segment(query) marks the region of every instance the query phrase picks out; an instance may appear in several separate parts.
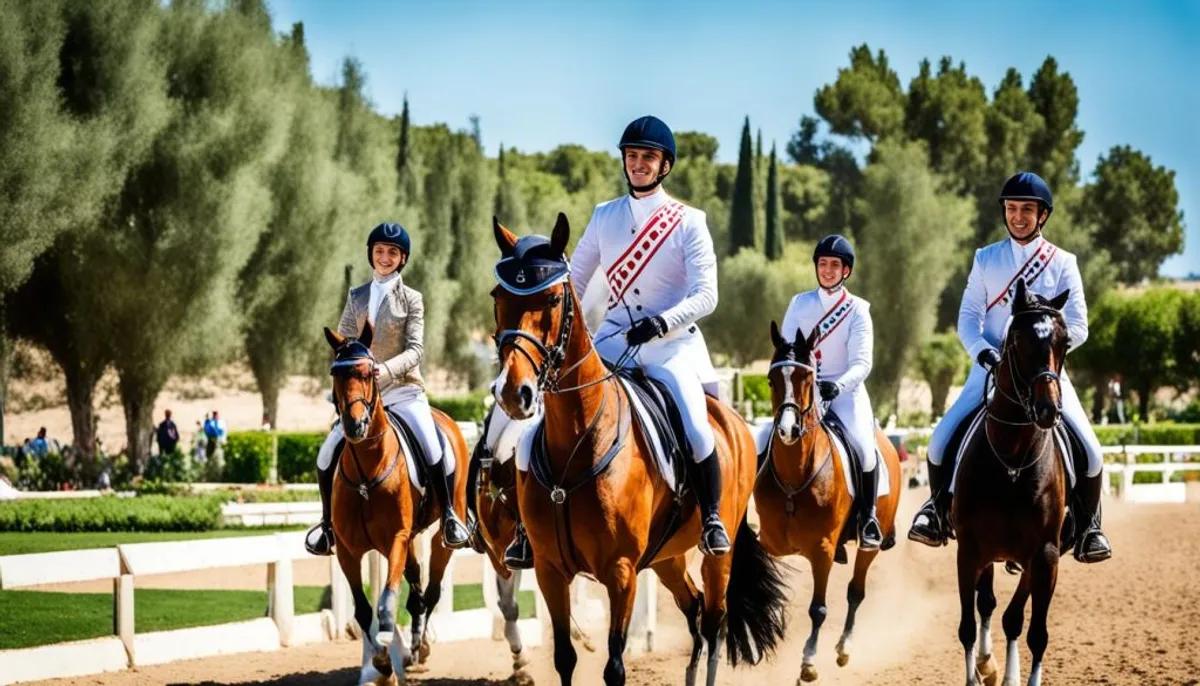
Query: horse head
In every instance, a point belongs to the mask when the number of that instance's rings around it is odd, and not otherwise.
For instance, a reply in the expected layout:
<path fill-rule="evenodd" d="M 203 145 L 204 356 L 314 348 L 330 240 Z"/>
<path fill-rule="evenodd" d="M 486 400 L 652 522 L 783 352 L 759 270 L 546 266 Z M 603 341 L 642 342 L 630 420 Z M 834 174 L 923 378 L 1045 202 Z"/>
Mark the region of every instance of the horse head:
<path fill-rule="evenodd" d="M 768 381 L 771 389 L 773 406 L 775 410 L 775 430 L 780 441 L 785 445 L 792 445 L 808 431 L 820 422 L 814 412 L 816 371 L 813 361 L 813 352 L 818 332 L 816 327 L 806 338 L 798 327 L 791 343 L 781 336 L 777 323 L 772 319 L 770 329 L 774 352 L 768 372 Z M 816 420 L 810 423 L 810 414 Z"/>
<path fill-rule="evenodd" d="M 496 332 L 495 336 L 501 370 L 492 390 L 502 410 L 515 419 L 526 419 L 534 415 L 541 405 L 543 392 L 555 385 L 566 359 L 567 349 L 574 318 L 582 315 L 569 281 L 569 265 L 565 256 L 571 230 L 566 216 L 560 212 L 550 238 L 538 235 L 525 236 L 520 239 L 494 219 L 494 236 L 502 255 L 494 270 L 498 284 L 492 291 L 495 307 Z"/>
<path fill-rule="evenodd" d="M 356 443 L 366 438 L 380 396 L 374 373 L 375 359 L 369 348 L 373 339 L 373 328 L 368 322 L 359 338 L 344 337 L 328 328 L 324 329 L 325 337 L 336 354 L 330 368 L 330 373 L 333 378 L 333 396 L 347 440 Z"/>
<path fill-rule="evenodd" d="M 1003 346 L 1001 363 L 996 372 L 999 386 L 1009 398 L 1023 407 L 1029 420 L 1042 429 L 1052 428 L 1061 418 L 1061 391 L 1059 382 L 1069 341 L 1064 318 L 1061 311 L 1069 296 L 1069 288 L 1050 300 L 1028 292 L 1023 279 L 1018 279 L 1013 297 L 1012 317 Z"/>

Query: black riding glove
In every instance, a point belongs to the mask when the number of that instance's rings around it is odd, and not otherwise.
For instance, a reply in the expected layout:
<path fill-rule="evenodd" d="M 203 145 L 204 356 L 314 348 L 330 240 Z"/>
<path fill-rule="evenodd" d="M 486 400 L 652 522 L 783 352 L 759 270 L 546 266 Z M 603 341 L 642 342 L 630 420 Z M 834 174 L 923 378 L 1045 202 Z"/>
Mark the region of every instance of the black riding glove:
<path fill-rule="evenodd" d="M 821 399 L 827 402 L 831 401 L 839 395 L 840 389 L 836 383 L 829 381 L 819 381 L 818 384 Z"/>
<path fill-rule="evenodd" d="M 993 369 L 1001 363 L 1001 357 L 999 352 L 994 349 L 989 348 L 980 352 L 976 359 L 979 365 L 989 372 L 995 370 Z"/>
<path fill-rule="evenodd" d="M 626 333 L 626 341 L 628 345 L 633 346 L 642 345 L 657 337 L 664 335 L 667 331 L 667 327 L 664 319 L 660 316 L 655 316 L 642 319 L 636 322 Z"/>

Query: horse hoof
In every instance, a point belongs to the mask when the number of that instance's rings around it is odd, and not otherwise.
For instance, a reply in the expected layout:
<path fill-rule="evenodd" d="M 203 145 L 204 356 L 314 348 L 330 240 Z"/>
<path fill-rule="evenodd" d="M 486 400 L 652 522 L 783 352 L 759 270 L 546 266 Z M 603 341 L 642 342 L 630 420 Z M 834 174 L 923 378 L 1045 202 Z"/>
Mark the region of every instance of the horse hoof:
<path fill-rule="evenodd" d="M 431 645 L 429 642 L 427 637 L 423 637 L 418 650 L 417 658 L 419 663 L 423 664 L 427 662 L 431 654 Z"/>
<path fill-rule="evenodd" d="M 818 672 L 814 665 L 808 664 L 803 664 L 800 679 L 798 683 L 809 682 L 815 682 L 818 678 Z"/>
<path fill-rule="evenodd" d="M 519 653 L 513 653 L 513 671 L 518 672 L 529 665 L 529 660 L 523 650 Z"/>
<path fill-rule="evenodd" d="M 381 675 L 385 677 L 393 675 L 393 669 L 390 658 L 387 650 L 383 650 L 372 657 L 372 665 Z"/>
<path fill-rule="evenodd" d="M 511 675 L 507 681 L 512 686 L 534 686 L 535 682 L 532 676 L 524 671 L 518 671 Z"/>
<path fill-rule="evenodd" d="M 382 647 L 387 647 L 391 645 L 394 639 L 394 632 L 390 631 L 379 631 L 376 635 L 376 643 Z"/>
<path fill-rule="evenodd" d="M 849 663 L 850 659 L 850 655 L 847 653 L 843 653 L 839 652 L 836 661 L 837 666 L 841 667 L 845 667 Z"/>
<path fill-rule="evenodd" d="M 993 654 L 977 659 L 977 678 L 986 686 L 997 686 L 999 679 L 998 665 Z"/>

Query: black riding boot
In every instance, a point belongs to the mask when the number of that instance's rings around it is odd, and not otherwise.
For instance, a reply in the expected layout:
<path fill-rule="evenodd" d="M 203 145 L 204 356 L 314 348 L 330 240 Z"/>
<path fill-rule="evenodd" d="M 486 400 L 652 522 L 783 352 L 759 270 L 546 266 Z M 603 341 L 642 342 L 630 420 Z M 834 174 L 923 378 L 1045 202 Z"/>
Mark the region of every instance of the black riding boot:
<path fill-rule="evenodd" d="M 332 489 L 337 464 L 336 460 L 325 470 L 318 469 L 318 480 L 322 509 L 321 521 L 309 530 L 305 538 L 305 548 L 311 555 L 328 556 L 333 555 L 334 536 L 331 523 L 331 511 Z"/>
<path fill-rule="evenodd" d="M 876 515 L 876 508 L 878 489 L 879 470 L 877 465 L 876 468 L 862 473 L 862 491 L 860 495 L 862 506 L 859 531 L 858 544 L 858 549 L 869 551 L 878 550 L 882 544 L 882 534 L 881 527 Z"/>
<path fill-rule="evenodd" d="M 908 534 L 908 539 L 933 547 L 939 547 L 947 543 L 945 515 L 949 510 L 948 478 L 943 478 L 943 467 L 927 462 L 930 492 L 931 496 L 922 506 L 915 516 Z"/>
<path fill-rule="evenodd" d="M 726 530 L 720 518 L 719 511 L 722 479 L 718 457 L 715 450 L 703 461 L 692 465 L 692 481 L 700 507 L 703 529 L 699 546 L 703 554 L 713 556 L 727 555 L 732 546 Z"/>
<path fill-rule="evenodd" d="M 442 514 L 441 521 L 441 527 L 444 544 L 447 548 L 454 549 L 465 547 L 469 541 L 469 533 L 466 527 L 462 522 L 454 508 L 453 494 L 455 491 L 454 484 L 456 472 L 446 473 L 446 462 L 453 457 L 447 453 L 437 464 L 429 465 L 428 473 L 430 484 L 440 506 Z"/>
<path fill-rule="evenodd" d="M 514 539 L 506 549 L 504 559 L 505 566 L 513 570 L 523 570 L 532 569 L 534 565 L 533 552 L 522 523 L 518 521 L 514 534 Z"/>
<path fill-rule="evenodd" d="M 1075 525 L 1078 532 L 1074 550 L 1075 559 L 1084 563 L 1095 563 L 1109 559 L 1112 555 L 1111 545 L 1101 529 L 1101 515 L 1100 508 L 1101 484 L 1105 474 L 1101 473 L 1093 477 L 1080 476 L 1076 491 L 1078 502 L 1078 514 Z"/>

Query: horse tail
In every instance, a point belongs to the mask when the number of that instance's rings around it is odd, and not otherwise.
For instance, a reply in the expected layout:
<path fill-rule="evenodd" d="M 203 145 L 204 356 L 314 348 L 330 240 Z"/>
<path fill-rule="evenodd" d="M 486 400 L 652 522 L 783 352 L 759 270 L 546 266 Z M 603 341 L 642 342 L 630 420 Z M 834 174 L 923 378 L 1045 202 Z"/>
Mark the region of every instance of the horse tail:
<path fill-rule="evenodd" d="M 731 666 L 737 666 L 741 661 L 753 665 L 772 654 L 783 638 L 786 630 L 786 586 L 781 565 L 769 555 L 744 518 L 739 527 L 732 552 L 731 570 L 726 592 L 727 620 L 726 648 Z"/>

